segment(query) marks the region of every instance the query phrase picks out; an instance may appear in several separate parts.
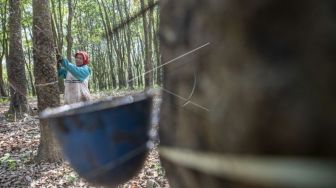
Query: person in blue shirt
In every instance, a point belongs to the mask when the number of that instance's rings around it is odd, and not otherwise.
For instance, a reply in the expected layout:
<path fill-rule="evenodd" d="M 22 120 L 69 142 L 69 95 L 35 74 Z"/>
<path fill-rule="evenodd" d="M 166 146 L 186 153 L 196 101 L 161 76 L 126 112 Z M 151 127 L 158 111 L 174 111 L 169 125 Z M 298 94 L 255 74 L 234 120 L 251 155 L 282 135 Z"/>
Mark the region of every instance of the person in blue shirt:
<path fill-rule="evenodd" d="M 76 65 L 69 62 L 67 59 L 63 58 L 60 61 L 61 66 L 58 70 L 58 76 L 61 78 L 65 79 L 64 82 L 65 86 L 64 95 L 64 103 L 67 104 L 75 103 L 77 102 L 90 100 L 91 97 L 90 92 L 88 86 L 88 81 L 91 74 L 91 70 L 88 66 L 89 62 L 89 57 L 87 53 L 83 51 L 79 51 L 75 53 Z"/>

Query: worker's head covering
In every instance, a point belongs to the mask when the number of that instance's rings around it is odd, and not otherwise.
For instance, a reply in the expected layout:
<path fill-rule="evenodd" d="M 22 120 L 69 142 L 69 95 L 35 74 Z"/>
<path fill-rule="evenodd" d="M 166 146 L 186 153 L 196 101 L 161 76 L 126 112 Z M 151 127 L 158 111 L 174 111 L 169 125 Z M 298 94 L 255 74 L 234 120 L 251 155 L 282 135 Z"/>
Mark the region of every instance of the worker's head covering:
<path fill-rule="evenodd" d="M 81 55 L 83 58 L 83 65 L 85 65 L 89 64 L 89 58 L 88 54 L 84 51 L 78 51 L 75 53 L 75 57 L 78 57 L 76 56 Z"/>

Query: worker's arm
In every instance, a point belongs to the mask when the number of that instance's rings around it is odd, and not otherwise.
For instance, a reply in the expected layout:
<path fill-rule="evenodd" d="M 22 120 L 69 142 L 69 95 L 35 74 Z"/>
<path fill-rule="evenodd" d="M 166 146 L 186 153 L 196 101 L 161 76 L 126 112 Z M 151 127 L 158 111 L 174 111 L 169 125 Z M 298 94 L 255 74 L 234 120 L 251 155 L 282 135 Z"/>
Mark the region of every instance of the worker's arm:
<path fill-rule="evenodd" d="M 63 79 L 65 79 L 67 75 L 67 72 L 65 68 L 63 67 L 62 67 L 58 69 L 58 76 Z"/>
<path fill-rule="evenodd" d="M 91 72 L 90 68 L 86 65 L 79 67 L 71 63 L 66 59 L 63 59 L 61 64 L 63 68 L 67 71 L 68 71 L 76 78 L 81 81 L 84 81 L 91 73 Z"/>

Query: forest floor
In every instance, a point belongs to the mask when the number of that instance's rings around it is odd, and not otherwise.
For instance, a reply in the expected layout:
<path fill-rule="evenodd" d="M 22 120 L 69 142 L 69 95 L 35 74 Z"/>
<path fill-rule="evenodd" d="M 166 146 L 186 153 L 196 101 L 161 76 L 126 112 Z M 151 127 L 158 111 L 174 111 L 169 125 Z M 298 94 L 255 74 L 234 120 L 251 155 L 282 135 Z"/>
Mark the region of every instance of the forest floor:
<path fill-rule="evenodd" d="M 34 156 L 36 155 L 40 136 L 37 116 L 27 116 L 21 120 L 13 121 L 8 121 L 4 113 L 8 110 L 9 102 L 5 103 L 0 103 L 0 187 L 96 187 L 79 177 L 78 175 L 67 162 L 45 163 L 36 164 L 33 161 Z M 122 188 L 136 188 L 140 187 L 144 188 L 165 187 L 169 187 L 163 168 L 161 166 L 158 153 L 156 149 L 153 149 L 148 156 L 144 166 L 137 176 L 125 183 L 117 187 Z M 159 96 L 154 99 L 154 109 L 153 113 L 154 121 L 154 126 L 157 126 L 159 108 L 160 98 Z M 29 99 L 29 105 L 36 108 L 36 99 Z M 95 95 L 95 98 L 100 98 L 111 94 L 107 93 L 104 94 L 100 93 L 99 95 Z M 123 95 L 128 92 L 112 93 L 113 96 L 119 95 Z"/>

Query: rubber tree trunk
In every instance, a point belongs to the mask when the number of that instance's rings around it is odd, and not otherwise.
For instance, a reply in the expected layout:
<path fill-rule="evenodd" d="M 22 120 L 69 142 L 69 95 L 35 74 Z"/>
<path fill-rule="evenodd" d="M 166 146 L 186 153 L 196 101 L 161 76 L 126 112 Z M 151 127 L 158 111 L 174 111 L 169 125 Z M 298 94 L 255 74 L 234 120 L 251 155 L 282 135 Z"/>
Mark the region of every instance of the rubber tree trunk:
<path fill-rule="evenodd" d="M 8 42 L 7 37 L 7 32 L 2 32 L 0 41 L 2 49 L 0 56 L 0 62 L 2 62 L 7 53 L 8 49 L 7 47 Z M 6 14 L 8 6 L 8 1 L 6 1 L 3 3 L 3 7 L 1 10 L 1 25 L 2 31 L 6 31 L 7 29 L 7 14 Z M 4 78 L 3 71 L 4 71 L 3 66 L 0 66 L 0 97 L 7 97 L 8 95 L 5 88 Z"/>
<path fill-rule="evenodd" d="M 22 44 L 21 23 L 21 15 L 20 2 L 22 1 L 16 0 L 9 0 L 9 12 L 10 10 L 9 19 L 9 54 L 6 65 L 7 65 L 8 80 L 10 87 L 10 93 L 11 97 L 10 104 L 9 113 L 18 115 L 19 116 L 29 111 L 27 99 L 26 97 L 27 93 L 27 83 L 25 71 L 24 57 Z"/>
<path fill-rule="evenodd" d="M 145 73 L 148 73 L 144 75 L 145 79 L 145 88 L 149 88 L 153 86 L 153 72 L 151 72 L 152 68 L 152 40 L 150 27 L 151 21 L 147 19 L 147 13 L 145 13 L 142 18 L 143 22 L 143 28 L 145 51 L 145 57 L 144 61 Z M 144 0 L 140 0 L 141 9 L 145 9 L 145 4 Z"/>
<path fill-rule="evenodd" d="M 192 0 L 188 1 L 170 0 L 161 5 L 161 39 L 160 44 L 163 63 L 210 41 L 210 45 L 174 63 L 165 66 L 165 75 L 164 88 L 187 99 L 192 91 L 196 75 L 196 85 L 191 101 L 208 109 L 207 110 L 191 104 L 184 105 L 185 101 L 166 92 L 163 94 L 160 131 L 161 145 L 176 148 L 185 148 L 203 152 L 214 152 L 221 155 L 233 154 L 238 155 L 317 157 L 336 159 L 336 100 L 335 73 L 336 19 L 333 1 L 274 0 L 244 1 L 229 0 L 225 1 L 210 1 Z M 163 162 L 171 187 L 252 187 L 243 180 L 220 179 L 202 172 L 178 165 L 162 157 Z"/>
<path fill-rule="evenodd" d="M 51 23 L 49 0 L 33 0 L 33 27 L 34 65 L 34 73 L 37 86 L 36 87 L 38 102 L 38 106 L 39 112 L 49 107 L 55 107 L 60 105 L 60 101 L 59 88 L 57 83 L 56 64 L 56 60 Z M 41 131 L 40 143 L 36 160 L 39 161 L 57 161 L 61 159 L 60 151 L 57 143 L 52 134 L 48 121 L 44 120 L 40 120 L 40 133 Z M 49 84 L 50 85 L 40 85 L 43 84 Z"/>
<path fill-rule="evenodd" d="M 68 12 L 69 10 L 68 16 L 67 33 L 66 37 L 67 45 L 67 59 L 71 60 L 71 52 L 73 44 L 72 29 L 72 19 L 74 15 L 73 6 L 73 2 L 72 0 L 68 0 Z"/>

